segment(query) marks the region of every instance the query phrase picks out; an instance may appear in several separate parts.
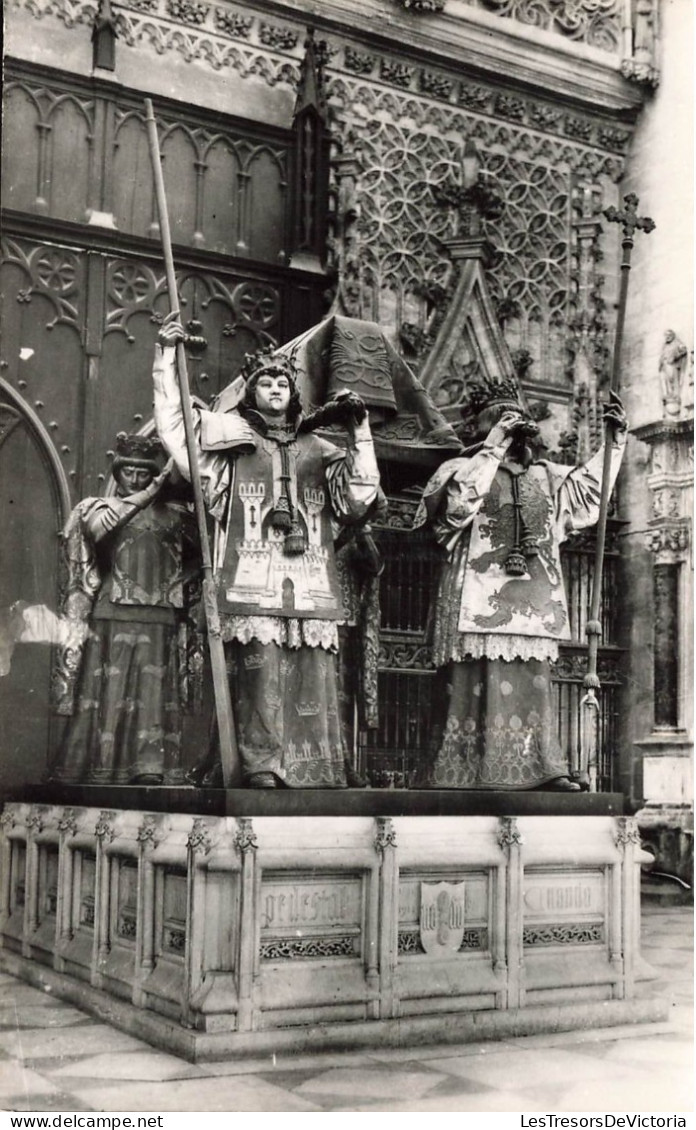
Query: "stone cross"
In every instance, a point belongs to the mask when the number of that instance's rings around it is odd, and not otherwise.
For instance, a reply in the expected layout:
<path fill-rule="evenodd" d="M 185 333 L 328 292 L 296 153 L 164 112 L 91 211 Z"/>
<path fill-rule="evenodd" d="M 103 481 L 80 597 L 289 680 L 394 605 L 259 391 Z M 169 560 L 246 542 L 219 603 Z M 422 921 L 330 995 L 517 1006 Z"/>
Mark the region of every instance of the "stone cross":
<path fill-rule="evenodd" d="M 636 229 L 649 233 L 654 230 L 656 225 L 650 217 L 638 217 L 637 213 L 638 197 L 631 192 L 624 197 L 624 211 L 619 210 L 613 205 L 604 210 L 603 215 L 611 222 L 623 224 L 623 235 L 625 241 L 633 241 L 633 236 Z"/>

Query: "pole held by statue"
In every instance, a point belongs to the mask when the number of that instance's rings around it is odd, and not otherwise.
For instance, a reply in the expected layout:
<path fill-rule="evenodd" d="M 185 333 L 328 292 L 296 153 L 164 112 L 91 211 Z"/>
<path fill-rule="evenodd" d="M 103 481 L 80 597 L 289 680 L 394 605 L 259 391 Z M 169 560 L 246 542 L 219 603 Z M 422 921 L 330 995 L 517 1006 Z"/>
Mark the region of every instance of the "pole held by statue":
<path fill-rule="evenodd" d="M 226 789 L 241 782 L 241 766 L 237 744 L 223 645 L 216 586 L 213 573 L 212 559 L 193 422 L 187 364 L 184 343 L 180 340 L 176 346 L 177 370 L 195 512 L 201 549 L 203 577 L 202 584 L 203 600 L 213 681 L 214 697 L 218 728 L 223 782 Z M 172 250 L 171 235 L 156 123 L 151 100 L 147 98 L 145 102 L 147 134 L 153 172 L 170 308 L 171 312 L 178 314 L 180 308 Z"/>
<path fill-rule="evenodd" d="M 597 791 L 597 771 L 598 737 L 600 703 L 597 694 L 600 684 L 597 672 L 598 647 L 602 631 L 600 616 L 607 521 L 611 489 L 612 437 L 611 424 L 608 420 L 605 424 L 605 439 L 598 521 L 596 528 L 596 541 L 592 592 L 589 616 L 586 627 L 588 642 L 588 662 L 583 684 L 585 692 L 580 704 L 583 708 L 581 761 L 591 791 Z M 656 226 L 650 217 L 637 216 L 638 198 L 632 193 L 624 196 L 624 210 L 611 206 L 602 213 L 609 222 L 621 224 L 623 229 L 620 288 L 614 344 L 610 392 L 618 396 L 621 374 L 621 357 L 634 235 L 636 229 L 649 234 Z"/>

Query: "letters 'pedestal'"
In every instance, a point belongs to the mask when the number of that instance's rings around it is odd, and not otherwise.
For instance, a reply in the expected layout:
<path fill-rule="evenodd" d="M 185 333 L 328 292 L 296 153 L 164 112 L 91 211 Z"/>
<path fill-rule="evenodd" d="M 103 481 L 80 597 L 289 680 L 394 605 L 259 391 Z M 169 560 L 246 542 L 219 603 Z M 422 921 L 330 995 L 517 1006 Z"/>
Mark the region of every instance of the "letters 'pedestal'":
<path fill-rule="evenodd" d="M 622 816 L 621 797 L 536 794 L 389 793 L 372 791 L 271 793 L 117 789 L 61 789 L 62 803 L 40 803 L 46 788 L 6 805 L 2 819 L 1 966 L 156 1044 L 195 1061 L 282 1050 L 476 1040 L 665 1018 L 667 1004 L 635 995 L 639 968 L 639 867 L 643 858 L 634 818 Z"/>

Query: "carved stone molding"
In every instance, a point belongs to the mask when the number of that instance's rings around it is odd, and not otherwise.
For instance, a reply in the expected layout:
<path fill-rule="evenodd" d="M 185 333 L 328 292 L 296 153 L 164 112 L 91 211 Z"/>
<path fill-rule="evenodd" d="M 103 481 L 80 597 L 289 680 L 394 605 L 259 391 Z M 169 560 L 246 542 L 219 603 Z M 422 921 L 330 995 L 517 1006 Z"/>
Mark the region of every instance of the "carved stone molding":
<path fill-rule="evenodd" d="M 62 813 L 57 822 L 57 828 L 60 834 L 66 836 L 75 836 L 78 830 L 77 815 L 75 810 L 71 808 L 66 808 Z"/>
<path fill-rule="evenodd" d="M 396 4 L 405 10 L 417 13 L 430 13 L 439 12 L 443 10 L 445 6 L 445 0 L 395 0 Z"/>
<path fill-rule="evenodd" d="M 518 826 L 516 817 L 501 817 L 497 835 L 497 839 L 498 843 L 503 850 L 509 850 L 514 847 L 522 847 L 524 840 Z"/>
<path fill-rule="evenodd" d="M 481 219 L 482 233 L 496 248 L 497 255 L 486 276 L 493 301 L 508 333 L 532 351 L 540 370 L 534 378 L 545 384 L 567 368 L 568 327 L 577 317 L 577 292 L 568 288 L 568 274 L 575 269 L 579 234 L 567 219 L 581 177 L 592 205 L 605 205 L 606 177 L 617 173 L 618 165 L 590 142 L 594 127 L 567 130 L 559 123 L 563 138 L 554 139 L 521 121 L 519 107 L 505 122 L 448 102 L 434 102 L 412 87 L 401 96 L 354 75 L 331 73 L 329 91 L 337 136 L 359 138 L 361 175 L 354 188 L 353 270 L 350 314 L 391 324 L 396 306 L 398 321 L 392 328 L 399 334 L 404 326 L 416 346 L 416 361 L 428 351 L 436 305 L 429 297 L 435 288 L 445 295 L 452 292 L 453 266 L 443 254 L 443 245 L 451 233 L 451 214 L 438 208 L 436 196 L 459 182 L 465 144 L 475 143 L 492 190 L 505 201 L 503 213 Z M 601 278 L 595 267 L 581 301 L 593 300 L 593 328 L 606 317 L 599 290 Z M 599 262 L 598 233 L 591 245 L 585 244 L 587 261 Z M 486 93 L 485 110 L 495 115 L 495 104 Z M 458 148 L 444 139 L 457 135 L 463 139 Z"/>
<path fill-rule="evenodd" d="M 604 923 L 559 923 L 524 927 L 523 932 L 523 943 L 524 947 L 542 946 L 603 944 L 605 938 Z"/>
<path fill-rule="evenodd" d="M 212 826 L 203 818 L 196 818 L 193 822 L 192 827 L 187 839 L 187 847 L 194 855 L 201 854 L 209 854 L 213 847 Z"/>
<path fill-rule="evenodd" d="M 15 808 L 11 806 L 6 806 L 0 816 L 0 827 L 6 832 L 15 826 L 17 822 L 17 812 Z"/>
<path fill-rule="evenodd" d="M 659 0 L 634 0 L 630 7 L 631 17 L 625 45 L 627 56 L 621 62 L 621 72 L 624 77 L 637 83 L 653 88 L 659 84 L 660 76 L 658 65 L 658 40 Z"/>
<path fill-rule="evenodd" d="M 577 653 L 575 654 L 563 654 L 556 660 L 551 663 L 551 671 L 554 682 L 567 682 L 581 684 L 587 671 L 587 653 Z M 620 686 L 622 681 L 620 657 L 601 655 L 598 658 L 598 675 L 602 686 L 611 685 Z"/>
<path fill-rule="evenodd" d="M 356 946 L 360 940 L 354 935 L 318 937 L 295 939 L 276 939 L 261 942 L 259 952 L 260 960 L 273 961 L 283 961 L 301 959 L 334 957 L 356 957 L 358 952 Z"/>
<path fill-rule="evenodd" d="M 94 829 L 94 834 L 97 839 L 102 842 L 106 841 L 112 842 L 116 835 L 115 822 L 118 815 L 115 811 L 107 810 L 103 810 L 100 814 Z"/>
<path fill-rule="evenodd" d="M 396 848 L 396 831 L 390 817 L 376 817 L 375 847 L 381 855 L 389 848 Z"/>
<path fill-rule="evenodd" d="M 650 550 L 655 556 L 657 564 L 675 564 L 684 559 L 689 549 L 691 541 L 691 531 L 689 523 L 663 526 L 652 530 L 647 535 L 647 543 Z"/>
<path fill-rule="evenodd" d="M 137 841 L 143 849 L 152 849 L 156 847 L 162 838 L 160 833 L 161 818 L 153 814 L 146 814 L 143 819 L 143 822 L 137 832 Z"/>
<path fill-rule="evenodd" d="M 123 0 L 117 5 L 116 24 L 120 42 L 130 47 L 143 42 L 161 55 L 172 50 L 187 60 L 217 70 L 232 68 L 243 77 L 252 75 L 274 86 L 281 82 L 295 87 L 299 78 L 299 60 L 303 27 L 273 24 L 262 17 L 232 12 L 206 0 Z M 551 130 L 571 138 L 589 141 L 613 152 L 624 153 L 631 132 L 559 110 L 532 97 L 498 91 L 495 87 L 456 81 L 455 74 L 419 67 L 402 59 L 366 51 L 361 47 L 345 44 L 342 36 L 330 45 L 332 72 L 337 75 L 343 70 L 360 75 L 372 74 L 396 89 L 427 93 L 433 98 L 455 103 L 538 129 Z M 94 23 L 97 7 L 96 0 L 14 0 L 38 19 L 51 15 L 68 27 Z M 605 0 L 582 0 L 594 4 Z M 559 0 L 547 0 L 554 7 Z"/>
<path fill-rule="evenodd" d="M 488 946 L 488 930 L 484 927 L 464 928 L 463 937 L 458 952 L 466 952 L 474 950 L 486 950 Z M 419 929 L 399 929 L 398 936 L 398 951 L 399 955 L 421 954 L 425 952 L 421 940 Z"/>
<path fill-rule="evenodd" d="M 251 818 L 241 816 L 238 820 L 238 828 L 234 837 L 234 843 L 237 850 L 243 855 L 249 852 L 255 852 L 258 846 L 258 842 L 256 834 L 254 830 Z"/>
<path fill-rule="evenodd" d="M 607 52 L 618 53 L 622 43 L 622 15 L 623 5 L 621 0 L 464 0 L 469 4 L 508 19 L 555 33 L 574 41 L 582 42 Z"/>
<path fill-rule="evenodd" d="M 615 837 L 615 842 L 618 847 L 625 847 L 629 845 L 640 847 L 641 842 L 640 831 L 637 821 L 635 817 L 619 817 L 617 820 L 617 827 Z"/>
<path fill-rule="evenodd" d="M 25 825 L 30 835 L 39 835 L 44 829 L 50 809 L 45 806 L 32 806 L 25 820 Z"/>

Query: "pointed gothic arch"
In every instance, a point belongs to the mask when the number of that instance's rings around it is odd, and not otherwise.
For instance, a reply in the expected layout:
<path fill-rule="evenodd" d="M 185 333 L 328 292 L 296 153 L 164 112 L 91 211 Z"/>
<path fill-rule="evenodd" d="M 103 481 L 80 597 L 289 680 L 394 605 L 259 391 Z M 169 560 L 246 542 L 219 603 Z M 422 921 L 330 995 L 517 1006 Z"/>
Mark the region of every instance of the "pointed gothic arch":
<path fill-rule="evenodd" d="M 0 379 L 0 511 L 5 549 L 0 567 L 0 611 L 5 611 L 18 601 L 46 606 L 57 613 L 60 601 L 60 534 L 72 506 L 69 483 L 57 451 L 46 428 L 23 397 L 7 381 Z M 0 678 L 0 716 L 2 720 L 2 758 L 0 762 L 0 792 L 42 779 L 58 730 L 50 708 L 51 645 L 46 643 L 20 644 L 14 648 L 9 671 Z"/>

